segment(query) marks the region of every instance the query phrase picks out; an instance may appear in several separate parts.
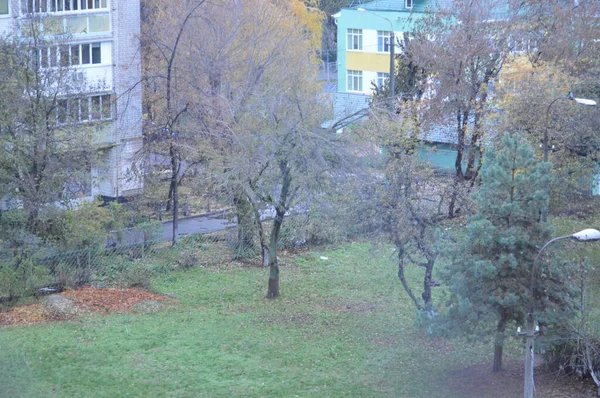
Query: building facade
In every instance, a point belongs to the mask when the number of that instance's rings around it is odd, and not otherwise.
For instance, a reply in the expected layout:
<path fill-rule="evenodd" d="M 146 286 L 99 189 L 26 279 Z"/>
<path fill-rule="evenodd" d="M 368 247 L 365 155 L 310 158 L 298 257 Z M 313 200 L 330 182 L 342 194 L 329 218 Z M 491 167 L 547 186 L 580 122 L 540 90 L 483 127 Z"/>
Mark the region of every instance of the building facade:
<path fill-rule="evenodd" d="M 369 95 L 373 93 L 373 85 L 381 85 L 389 78 L 390 68 L 390 32 L 393 31 L 397 41 L 402 39 L 404 33 L 412 31 L 416 21 L 423 16 L 430 0 L 376 0 L 363 3 L 357 2 L 348 8 L 344 8 L 334 15 L 338 29 L 337 37 L 338 49 L 338 92 L 343 93 Z M 401 51 L 396 45 L 395 52 Z"/>
<path fill-rule="evenodd" d="M 140 163 L 137 159 L 143 143 L 142 132 L 142 109 L 140 35 L 140 0 L 0 0 L 0 34 L 25 39 L 32 35 L 32 27 L 38 30 L 47 44 L 38 53 L 42 67 L 66 66 L 72 69 L 72 78 L 74 85 L 79 85 L 76 95 L 65 96 L 59 103 L 59 111 L 69 116 L 69 123 L 75 123 L 93 131 L 93 139 L 97 154 L 91 162 L 89 189 L 85 196 L 102 196 L 107 199 L 122 198 L 140 193 L 143 188 L 143 181 L 136 165 Z"/>
<path fill-rule="evenodd" d="M 390 32 L 394 31 L 395 45 L 402 41 L 405 34 L 413 31 L 416 23 L 428 11 L 445 0 L 434 1 L 428 0 L 375 0 L 367 2 L 356 1 L 349 7 L 341 10 L 333 16 L 336 20 L 338 31 L 337 35 L 338 51 L 338 91 L 334 97 L 335 121 L 346 120 L 353 122 L 367 114 L 363 110 L 369 107 L 370 98 L 374 90 L 374 86 L 382 86 L 390 77 L 390 53 L 391 37 Z M 454 146 L 456 139 L 452 129 L 434 128 L 421 138 L 420 155 L 437 168 L 448 170 L 453 169 L 456 152 Z M 397 44 L 393 53 L 397 54 L 402 50 Z"/>

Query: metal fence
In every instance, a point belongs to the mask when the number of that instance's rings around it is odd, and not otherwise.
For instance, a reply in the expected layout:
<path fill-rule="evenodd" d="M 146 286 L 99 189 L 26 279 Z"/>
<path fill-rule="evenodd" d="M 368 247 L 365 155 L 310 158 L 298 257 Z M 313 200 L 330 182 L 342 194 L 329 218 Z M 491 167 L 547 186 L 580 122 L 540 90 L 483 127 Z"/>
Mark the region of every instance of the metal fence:
<path fill-rule="evenodd" d="M 194 234 L 180 238 L 178 246 L 173 248 L 170 242 L 155 238 L 148 240 L 148 235 L 136 230 L 123 230 L 109 238 L 106 245 L 102 247 L 89 247 L 81 250 L 69 251 L 57 251 L 50 248 L 27 250 L 20 248 L 16 250 L 0 249 L 0 302 L 20 297 L 48 293 L 90 284 L 101 286 L 115 285 L 147 287 L 151 278 L 159 274 L 183 268 L 211 266 L 228 262 L 241 253 L 236 246 L 236 230 L 227 230 L 206 234 Z"/>

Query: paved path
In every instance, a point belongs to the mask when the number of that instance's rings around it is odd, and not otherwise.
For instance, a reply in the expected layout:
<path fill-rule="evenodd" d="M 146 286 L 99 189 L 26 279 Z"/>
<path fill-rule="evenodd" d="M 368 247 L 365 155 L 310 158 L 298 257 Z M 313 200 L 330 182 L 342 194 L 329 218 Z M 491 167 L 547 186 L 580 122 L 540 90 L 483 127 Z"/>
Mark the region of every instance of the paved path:
<path fill-rule="evenodd" d="M 231 222 L 221 214 L 203 215 L 179 219 L 178 230 L 178 236 L 183 236 L 198 233 L 207 233 L 214 232 L 234 227 L 237 225 Z M 172 221 L 163 222 L 163 240 L 172 240 Z"/>

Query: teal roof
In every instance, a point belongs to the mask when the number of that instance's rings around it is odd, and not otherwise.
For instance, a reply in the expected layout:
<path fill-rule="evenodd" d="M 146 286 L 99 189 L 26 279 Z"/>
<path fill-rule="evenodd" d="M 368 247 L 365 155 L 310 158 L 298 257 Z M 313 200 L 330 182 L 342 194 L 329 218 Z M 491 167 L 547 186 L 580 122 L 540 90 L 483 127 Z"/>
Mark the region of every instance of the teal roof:
<path fill-rule="evenodd" d="M 385 11 L 408 12 L 423 12 L 428 9 L 433 9 L 438 8 L 441 6 L 445 7 L 451 4 L 453 0 L 413 0 L 413 8 L 405 8 L 405 0 L 374 0 L 369 2 L 353 2 L 350 8 L 356 9 L 357 8 L 363 8 L 370 11 Z"/>
<path fill-rule="evenodd" d="M 372 11 L 414 12 L 423 12 L 431 10 L 448 9 L 452 8 L 453 0 L 413 0 L 413 8 L 405 8 L 405 0 L 380 0 L 366 1 L 356 0 L 351 2 L 350 9 L 364 8 L 365 10 Z M 510 14 L 508 0 L 495 2 L 491 13 L 495 18 L 502 19 Z"/>

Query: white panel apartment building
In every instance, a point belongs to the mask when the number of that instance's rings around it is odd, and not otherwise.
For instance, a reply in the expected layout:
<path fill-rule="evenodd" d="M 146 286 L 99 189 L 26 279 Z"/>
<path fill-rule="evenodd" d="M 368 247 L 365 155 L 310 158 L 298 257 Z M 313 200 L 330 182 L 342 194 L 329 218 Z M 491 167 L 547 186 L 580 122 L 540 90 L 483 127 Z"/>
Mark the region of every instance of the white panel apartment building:
<path fill-rule="evenodd" d="M 107 198 L 121 198 L 139 193 L 144 185 L 136 170 L 135 156 L 142 146 L 142 137 L 141 62 L 139 41 L 140 29 L 140 0 L 0 0 L 0 34 L 22 36 L 31 22 L 31 18 L 39 19 L 45 36 L 51 41 L 53 36 L 62 34 L 68 42 L 55 47 L 49 46 L 46 53 L 40 55 L 43 62 L 50 64 L 60 59 L 69 63 L 76 71 L 73 79 L 81 79 L 85 94 L 81 94 L 76 98 L 68 98 L 65 102 L 72 114 L 76 106 L 79 122 L 94 128 L 94 138 L 98 153 L 90 172 L 92 196 L 101 195 Z"/>

